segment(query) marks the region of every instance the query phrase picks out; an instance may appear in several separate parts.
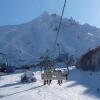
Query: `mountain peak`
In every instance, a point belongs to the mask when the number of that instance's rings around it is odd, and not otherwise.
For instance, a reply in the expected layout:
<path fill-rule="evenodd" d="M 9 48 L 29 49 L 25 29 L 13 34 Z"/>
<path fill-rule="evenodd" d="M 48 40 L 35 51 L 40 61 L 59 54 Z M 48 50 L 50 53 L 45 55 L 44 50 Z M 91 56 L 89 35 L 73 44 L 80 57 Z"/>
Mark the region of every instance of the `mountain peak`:
<path fill-rule="evenodd" d="M 40 16 L 44 17 L 48 17 L 49 16 L 48 12 L 44 11 L 46 12 L 42 12 L 44 13 Z"/>

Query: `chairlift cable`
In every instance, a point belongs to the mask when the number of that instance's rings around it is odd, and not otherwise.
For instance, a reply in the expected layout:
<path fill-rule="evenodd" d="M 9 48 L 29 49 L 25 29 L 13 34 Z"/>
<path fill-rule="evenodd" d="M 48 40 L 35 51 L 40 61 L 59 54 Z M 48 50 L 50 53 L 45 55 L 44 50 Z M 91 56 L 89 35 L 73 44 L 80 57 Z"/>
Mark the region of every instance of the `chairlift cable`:
<path fill-rule="evenodd" d="M 60 20 L 57 32 L 56 37 L 54 44 L 54 48 L 56 46 L 59 34 L 62 22 L 63 15 L 65 10 L 66 2 L 68 0 L 65 0 L 64 3 L 62 11 Z"/>

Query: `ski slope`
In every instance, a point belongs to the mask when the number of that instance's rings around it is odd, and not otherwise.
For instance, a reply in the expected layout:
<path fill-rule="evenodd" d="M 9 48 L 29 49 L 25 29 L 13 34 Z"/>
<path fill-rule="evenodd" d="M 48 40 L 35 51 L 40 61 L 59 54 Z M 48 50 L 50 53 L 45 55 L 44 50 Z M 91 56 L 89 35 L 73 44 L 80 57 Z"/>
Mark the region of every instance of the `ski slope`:
<path fill-rule="evenodd" d="M 33 83 L 29 83 L 25 84 L 20 83 L 20 78 L 21 74 L 15 74 L 3 76 L 0 80 L 0 100 L 100 100 L 100 93 L 96 93 L 98 92 L 96 90 L 98 86 L 100 89 L 100 73 L 85 72 L 79 71 L 75 69 L 74 69 L 70 71 L 70 75 L 68 81 L 64 81 L 62 85 L 60 87 L 57 83 L 57 81 L 53 81 L 51 85 L 49 87 L 48 85 L 44 86 L 40 76 L 40 72 L 38 71 L 35 73 L 37 80 L 38 78 L 37 82 Z"/>

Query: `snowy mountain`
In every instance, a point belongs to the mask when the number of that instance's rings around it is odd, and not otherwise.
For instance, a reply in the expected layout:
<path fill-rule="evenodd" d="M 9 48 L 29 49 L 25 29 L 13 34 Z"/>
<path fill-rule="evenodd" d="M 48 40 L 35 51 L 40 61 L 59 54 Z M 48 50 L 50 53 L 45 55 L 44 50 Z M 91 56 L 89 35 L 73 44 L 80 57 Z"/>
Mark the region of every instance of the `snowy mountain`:
<path fill-rule="evenodd" d="M 54 44 L 55 39 L 59 23 L 60 18 L 61 17 L 55 14 L 49 14 L 45 12 L 45 13 L 40 16 L 37 18 L 27 23 L 21 24 L 22 25 L 17 25 L 1 26 L 0 29 L 0 54 L 1 52 L 6 54 L 8 62 L 10 65 L 14 65 L 18 66 L 26 64 L 32 64 L 34 61 L 35 60 L 48 49 L 50 49 L 51 50 Z M 69 19 L 65 18 L 62 21 L 62 25 L 60 31 L 58 42 L 60 42 L 65 51 L 76 57 L 80 57 L 83 54 L 89 49 L 93 48 L 99 45 L 100 45 L 100 29 L 92 26 L 88 24 L 81 25 L 72 18 Z"/>

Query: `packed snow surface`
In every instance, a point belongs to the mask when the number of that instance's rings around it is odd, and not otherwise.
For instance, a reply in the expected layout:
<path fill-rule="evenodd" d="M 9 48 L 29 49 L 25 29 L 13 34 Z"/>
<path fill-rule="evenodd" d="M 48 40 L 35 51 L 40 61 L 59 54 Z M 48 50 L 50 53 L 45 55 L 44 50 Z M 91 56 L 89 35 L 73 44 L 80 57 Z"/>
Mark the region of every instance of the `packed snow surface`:
<path fill-rule="evenodd" d="M 100 88 L 100 73 L 85 72 L 76 70 L 77 69 L 72 69 L 70 72 L 69 79 L 67 81 L 63 81 L 63 83 L 60 87 L 57 83 L 57 81 L 53 81 L 51 85 L 50 86 L 46 85 L 46 86 L 43 85 L 43 81 L 41 79 L 41 73 L 39 71 L 35 72 L 36 78 L 37 78 L 37 82 L 33 83 L 22 84 L 20 81 L 20 77 L 22 73 L 20 74 L 14 74 L 3 76 L 1 77 L 0 82 L 0 100 L 100 100 L 100 91 L 98 94 L 97 92 L 97 88 Z"/>

